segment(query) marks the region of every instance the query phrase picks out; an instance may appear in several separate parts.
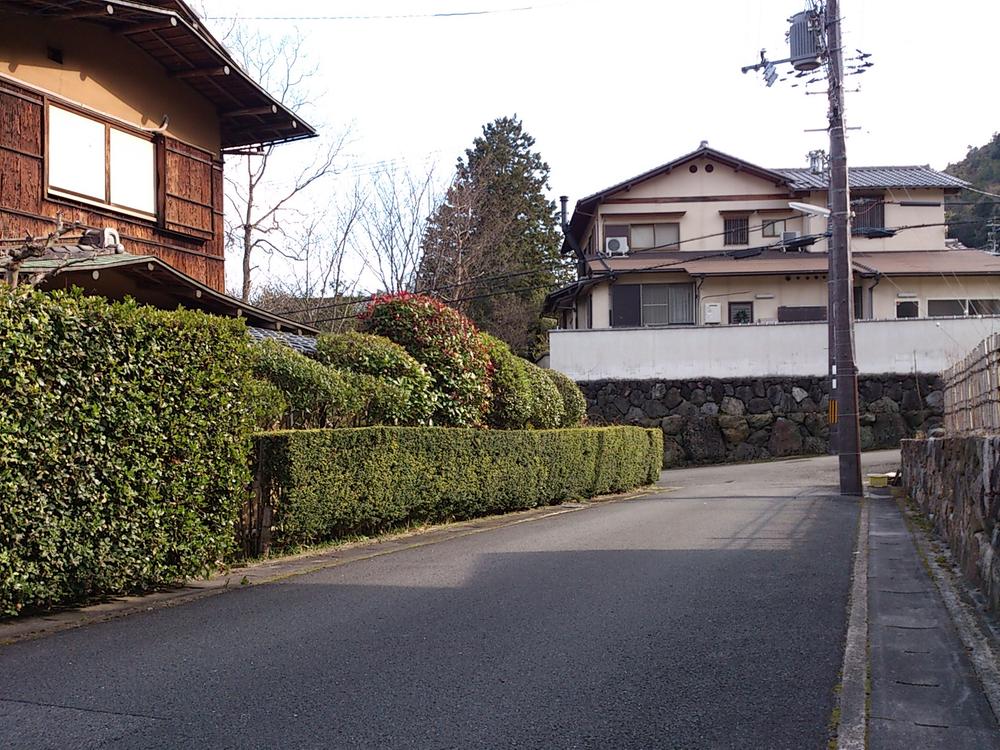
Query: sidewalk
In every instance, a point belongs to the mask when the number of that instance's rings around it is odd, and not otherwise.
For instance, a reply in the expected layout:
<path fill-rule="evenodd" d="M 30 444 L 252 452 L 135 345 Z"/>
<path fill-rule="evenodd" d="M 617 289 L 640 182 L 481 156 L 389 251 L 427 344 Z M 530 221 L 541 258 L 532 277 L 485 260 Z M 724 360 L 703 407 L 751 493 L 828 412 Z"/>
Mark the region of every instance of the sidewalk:
<path fill-rule="evenodd" d="M 870 697 L 867 747 L 871 750 L 909 749 L 978 750 L 1000 747 L 1000 727 L 989 702 L 958 630 L 917 550 L 914 539 L 894 498 L 868 498 L 870 524 L 868 534 L 868 626 Z"/>

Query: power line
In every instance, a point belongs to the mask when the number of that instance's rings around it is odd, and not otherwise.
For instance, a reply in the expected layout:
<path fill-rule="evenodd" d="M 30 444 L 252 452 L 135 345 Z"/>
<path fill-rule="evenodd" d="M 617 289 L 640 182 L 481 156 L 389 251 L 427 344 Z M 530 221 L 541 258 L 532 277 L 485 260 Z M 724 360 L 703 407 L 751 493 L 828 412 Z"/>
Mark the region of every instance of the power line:
<path fill-rule="evenodd" d="M 503 8 L 427 13 L 364 15 L 359 14 L 353 15 L 273 16 L 206 16 L 204 20 L 274 21 L 351 21 L 384 20 L 436 19 L 473 17 L 526 12 L 549 6 L 519 6 Z"/>

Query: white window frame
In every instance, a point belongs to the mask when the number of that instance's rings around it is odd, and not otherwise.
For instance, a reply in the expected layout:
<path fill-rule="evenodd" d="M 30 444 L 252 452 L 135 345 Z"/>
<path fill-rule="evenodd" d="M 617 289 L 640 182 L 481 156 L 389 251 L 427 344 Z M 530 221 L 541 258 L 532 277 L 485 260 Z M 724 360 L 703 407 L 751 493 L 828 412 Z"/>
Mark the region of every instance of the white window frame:
<path fill-rule="evenodd" d="M 131 216 L 155 221 L 157 217 L 157 165 L 156 142 L 149 134 L 113 123 L 106 118 L 60 102 L 48 101 L 46 108 L 46 135 L 45 176 L 46 194 L 57 199 L 69 199 L 102 208 L 110 209 Z M 52 183 L 54 159 L 61 158 L 58 154 L 60 144 L 56 139 L 61 137 L 53 132 L 53 110 L 99 125 L 104 130 L 103 157 L 103 195 L 97 195 Z M 149 143 L 149 184 L 141 189 L 146 193 L 140 205 L 129 205 L 120 199 L 116 202 L 112 198 L 116 191 L 112 179 L 112 174 L 119 173 L 125 175 L 125 180 L 136 168 L 135 150 L 136 140 L 141 150 L 144 143 Z M 113 162 L 116 140 L 121 148 L 133 150 L 129 158 L 117 165 Z"/>

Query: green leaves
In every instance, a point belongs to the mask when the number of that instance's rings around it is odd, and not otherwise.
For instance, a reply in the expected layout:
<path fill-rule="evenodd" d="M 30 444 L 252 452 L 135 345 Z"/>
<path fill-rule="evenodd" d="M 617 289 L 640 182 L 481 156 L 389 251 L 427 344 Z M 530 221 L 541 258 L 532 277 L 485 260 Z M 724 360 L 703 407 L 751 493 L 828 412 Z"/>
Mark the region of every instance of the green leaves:
<path fill-rule="evenodd" d="M 198 574 L 230 553 L 239 506 L 248 481 L 247 454 L 261 399 L 254 395 L 245 323 L 186 311 L 167 312 L 67 293 L 46 294 L 0 287 L 0 378 L 4 384 L 0 416 L 0 614 L 108 594 L 129 593 Z"/>
<path fill-rule="evenodd" d="M 288 431 L 257 435 L 258 479 L 266 503 L 273 509 L 273 545 L 278 549 L 380 532 L 403 525 L 474 517 L 556 503 L 569 499 L 623 491 L 656 481 L 662 461 L 662 431 L 632 427 L 586 428 L 555 430 L 485 430 L 406 427 L 377 427 L 357 429 Z"/>

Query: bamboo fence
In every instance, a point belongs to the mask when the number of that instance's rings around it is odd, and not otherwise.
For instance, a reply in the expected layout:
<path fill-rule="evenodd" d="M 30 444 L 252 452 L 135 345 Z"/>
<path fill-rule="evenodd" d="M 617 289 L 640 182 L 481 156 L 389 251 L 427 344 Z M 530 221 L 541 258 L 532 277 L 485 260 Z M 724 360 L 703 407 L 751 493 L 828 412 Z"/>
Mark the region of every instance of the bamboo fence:
<path fill-rule="evenodd" d="M 944 427 L 948 434 L 1000 434 L 1000 334 L 993 334 L 984 340 L 969 354 L 942 374 L 944 385 Z"/>

